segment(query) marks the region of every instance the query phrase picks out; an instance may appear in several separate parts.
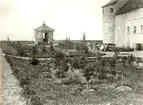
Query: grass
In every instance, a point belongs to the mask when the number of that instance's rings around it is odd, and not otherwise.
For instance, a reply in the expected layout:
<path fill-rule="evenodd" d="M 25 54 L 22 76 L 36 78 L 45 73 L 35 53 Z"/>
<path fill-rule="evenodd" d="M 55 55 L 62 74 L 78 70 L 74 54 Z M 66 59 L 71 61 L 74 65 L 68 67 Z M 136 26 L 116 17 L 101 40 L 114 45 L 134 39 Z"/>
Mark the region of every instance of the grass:
<path fill-rule="evenodd" d="M 51 78 L 51 72 L 49 68 L 48 61 L 44 61 L 39 64 L 35 66 L 31 65 L 29 61 L 10 57 L 6 55 L 6 58 L 10 64 L 12 68 L 13 75 L 17 78 L 20 84 L 20 85 L 23 89 L 23 96 L 31 99 L 31 104 L 34 105 L 45 105 L 43 104 L 50 105 L 85 105 L 89 104 L 94 105 L 100 105 L 98 104 L 104 105 L 108 103 L 111 103 L 111 105 L 128 105 L 129 103 L 133 103 L 133 105 L 143 105 L 142 98 L 143 100 L 143 94 L 142 96 L 143 90 L 143 78 L 142 80 L 143 74 L 143 70 L 134 68 L 127 66 L 125 72 L 125 76 L 124 83 L 132 88 L 134 90 L 131 92 L 121 92 L 117 91 L 114 87 L 111 86 L 116 86 L 120 85 L 120 78 L 113 82 L 108 80 L 99 84 L 93 84 L 93 86 L 95 90 L 94 92 L 84 93 L 81 92 L 82 89 L 85 89 L 85 85 L 75 84 L 74 83 L 66 85 L 63 86 L 55 81 L 55 78 Z M 121 62 L 118 62 L 116 66 L 116 71 L 121 72 L 122 68 Z M 106 68 L 109 69 L 108 62 L 106 64 Z M 54 71 L 53 68 L 52 71 Z"/>
<path fill-rule="evenodd" d="M 17 55 L 17 51 L 15 50 L 13 46 L 12 46 L 8 43 L 2 43 L 1 41 L 0 46 L 2 49 L 3 53 L 11 55 Z"/>
<path fill-rule="evenodd" d="M 33 46 L 28 45 L 28 42 L 16 41 L 18 42 L 11 42 L 13 41 L 8 42 L 4 41 L 6 42 L 0 42 L 0 46 L 5 54 L 13 55 L 17 56 L 26 57 L 30 57 L 31 55 L 32 50 Z M 38 51 L 37 53 L 37 57 L 40 58 L 44 58 L 49 57 L 51 53 L 50 53 L 49 49 L 41 45 L 37 45 L 36 47 Z M 44 48 L 44 52 L 43 50 Z"/>

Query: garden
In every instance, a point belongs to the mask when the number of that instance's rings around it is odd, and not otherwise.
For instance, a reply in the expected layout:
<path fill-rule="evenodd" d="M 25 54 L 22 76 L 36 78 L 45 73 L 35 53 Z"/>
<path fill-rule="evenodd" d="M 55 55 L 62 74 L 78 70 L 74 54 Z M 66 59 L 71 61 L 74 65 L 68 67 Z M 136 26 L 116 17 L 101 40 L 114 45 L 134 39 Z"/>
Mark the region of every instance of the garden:
<path fill-rule="evenodd" d="M 80 56 L 70 57 L 66 57 L 64 53 L 55 51 L 51 46 L 50 51 L 52 54 L 52 59 L 48 60 L 41 61 L 37 59 L 38 54 L 37 47 L 33 47 L 31 51 L 32 55 L 32 59 L 28 60 L 19 59 L 14 57 L 7 55 L 5 57 L 9 63 L 12 69 L 13 75 L 18 79 L 19 83 L 23 90 L 23 95 L 26 99 L 30 101 L 31 105 L 85 105 L 89 104 L 94 105 L 105 105 L 109 103 L 112 105 L 127 105 L 131 103 L 137 105 L 143 105 L 142 99 L 143 83 L 143 71 L 140 69 L 133 66 L 134 58 L 133 56 L 125 57 L 121 60 L 118 59 L 118 55 L 111 58 L 101 58 L 100 54 L 96 54 L 96 62 L 89 62 L 86 58 L 86 54 L 81 54 Z M 121 91 L 116 88 L 121 86 L 126 86 L 132 89 L 129 91 Z"/>
<path fill-rule="evenodd" d="M 119 57 L 117 52 L 115 56 L 108 58 L 103 58 L 101 53 L 99 51 L 95 54 L 90 54 L 90 56 L 95 57 L 93 61 L 88 60 L 89 53 L 83 42 L 82 46 L 79 44 L 75 47 L 79 50 L 85 52 L 78 55 L 68 56 L 60 50 L 51 44 L 47 47 L 40 45 L 31 46 L 26 43 L 18 42 L 1 42 L 1 47 L 3 51 L 6 55 L 4 56 L 9 63 L 12 69 L 12 73 L 17 79 L 22 89 L 23 97 L 29 101 L 33 105 L 92 105 L 107 105 L 105 104 L 113 105 L 130 105 L 128 104 L 143 105 L 142 96 L 143 90 L 143 73 L 142 69 L 134 66 L 134 62 L 139 62 L 131 55 L 127 57 Z M 64 49 L 68 49 L 68 42 L 70 46 L 74 46 L 68 41 L 64 43 Z M 29 57 L 29 60 L 20 59 L 13 56 L 8 55 L 13 55 L 23 57 Z M 52 58 L 47 60 L 43 60 L 37 59 L 40 57 L 45 57 L 45 58 L 49 57 Z M 126 91 L 123 87 L 129 88 Z"/>

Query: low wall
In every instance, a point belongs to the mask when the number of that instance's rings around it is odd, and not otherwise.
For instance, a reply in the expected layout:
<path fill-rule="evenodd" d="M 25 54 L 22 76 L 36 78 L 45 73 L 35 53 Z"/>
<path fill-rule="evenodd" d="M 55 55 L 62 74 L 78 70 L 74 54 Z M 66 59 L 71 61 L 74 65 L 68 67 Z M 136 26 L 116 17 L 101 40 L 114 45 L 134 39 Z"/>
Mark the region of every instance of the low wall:
<path fill-rule="evenodd" d="M 137 58 L 143 58 L 143 51 L 134 51 L 133 55 Z"/>

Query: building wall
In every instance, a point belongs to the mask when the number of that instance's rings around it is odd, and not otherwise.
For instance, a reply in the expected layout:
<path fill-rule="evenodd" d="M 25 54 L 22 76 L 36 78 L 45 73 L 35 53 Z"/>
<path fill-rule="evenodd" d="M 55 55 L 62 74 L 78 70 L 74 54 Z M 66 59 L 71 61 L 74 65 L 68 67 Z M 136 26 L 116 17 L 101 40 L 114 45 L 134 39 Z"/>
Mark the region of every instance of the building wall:
<path fill-rule="evenodd" d="M 119 15 L 118 14 L 115 18 L 115 43 L 116 45 L 121 47 L 123 46 L 127 47 L 128 46 L 133 47 L 135 43 L 143 43 L 143 33 L 141 33 L 141 25 L 143 25 L 143 8 L 139 9 L 123 14 Z M 133 27 L 136 26 L 136 33 L 133 33 Z M 127 27 L 130 27 L 130 32 L 128 33 Z"/>
<path fill-rule="evenodd" d="M 111 6 L 104 7 L 103 10 L 103 43 L 114 43 L 114 37 L 115 23 L 115 14 L 116 10 L 115 9 L 115 5 L 109 5 Z M 113 13 L 110 12 L 110 9 L 113 8 Z"/>
<path fill-rule="evenodd" d="M 38 42 L 43 42 L 43 33 L 41 32 L 35 32 L 34 34 L 35 44 L 38 44 Z M 48 38 L 47 42 L 50 43 L 53 39 L 53 32 L 48 32 Z"/>
<path fill-rule="evenodd" d="M 42 42 L 42 33 L 40 32 L 35 32 L 34 34 L 35 44 L 38 44 L 38 42 Z"/>
<path fill-rule="evenodd" d="M 51 43 L 49 42 L 53 41 L 53 32 L 49 32 L 48 35 L 48 42 Z"/>

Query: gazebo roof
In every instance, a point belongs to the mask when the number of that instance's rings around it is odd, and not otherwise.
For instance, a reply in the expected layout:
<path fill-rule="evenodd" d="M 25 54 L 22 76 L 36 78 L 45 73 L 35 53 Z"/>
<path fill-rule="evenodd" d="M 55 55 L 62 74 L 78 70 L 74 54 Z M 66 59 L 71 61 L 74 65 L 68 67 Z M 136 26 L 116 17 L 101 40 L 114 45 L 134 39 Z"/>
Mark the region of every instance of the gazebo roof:
<path fill-rule="evenodd" d="M 44 31 L 52 31 L 53 32 L 55 30 L 47 26 L 46 25 L 44 21 L 43 25 L 33 30 L 37 31 L 41 31 L 39 32 Z"/>

